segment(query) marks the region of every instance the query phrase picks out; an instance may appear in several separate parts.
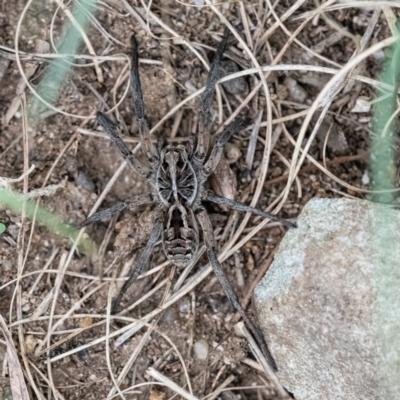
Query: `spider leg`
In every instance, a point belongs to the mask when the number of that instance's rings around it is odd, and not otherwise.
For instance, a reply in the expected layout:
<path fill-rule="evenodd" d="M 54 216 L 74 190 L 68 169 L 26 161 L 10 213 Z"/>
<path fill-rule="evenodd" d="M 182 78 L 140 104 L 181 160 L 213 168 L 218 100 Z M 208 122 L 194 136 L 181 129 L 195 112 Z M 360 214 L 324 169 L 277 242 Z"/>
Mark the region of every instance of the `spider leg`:
<path fill-rule="evenodd" d="M 196 210 L 196 214 L 203 231 L 204 240 L 206 245 L 208 257 L 215 274 L 216 275 L 228 298 L 238 313 L 241 315 L 247 326 L 254 336 L 257 342 L 268 361 L 272 369 L 276 371 L 277 367 L 275 362 L 268 348 L 263 335 L 259 327 L 252 322 L 241 305 L 237 296 L 224 273 L 221 265 L 218 260 L 216 252 L 215 240 L 212 225 L 209 217 L 205 209 L 199 208 L 201 209 Z"/>
<path fill-rule="evenodd" d="M 208 159 L 201 170 L 201 174 L 206 178 L 213 173 L 217 166 L 219 162 L 225 145 L 231 137 L 233 135 L 241 131 L 248 123 L 244 120 L 240 118 L 235 118 L 230 124 L 226 126 L 222 132 L 217 136 L 213 147 L 210 155 Z"/>
<path fill-rule="evenodd" d="M 204 92 L 203 93 L 201 101 L 201 106 L 199 122 L 199 133 L 196 140 L 192 139 L 192 142 L 195 148 L 192 159 L 192 163 L 197 167 L 203 165 L 208 152 L 210 130 L 211 116 L 210 110 L 215 90 L 215 86 L 219 76 L 218 74 L 221 60 L 226 47 L 227 42 L 229 35 L 229 29 L 227 28 L 224 33 L 223 39 L 221 41 L 218 46 L 213 60 L 210 67 Z"/>
<path fill-rule="evenodd" d="M 274 221 L 278 221 L 287 226 L 291 228 L 297 228 L 296 223 L 280 218 L 273 214 L 266 212 L 260 210 L 246 205 L 242 203 L 232 200 L 219 196 L 214 193 L 210 191 L 207 191 L 206 196 L 204 200 L 210 201 L 214 203 L 229 207 L 235 210 L 240 211 L 249 212 Z"/>
<path fill-rule="evenodd" d="M 111 140 L 117 148 L 120 153 L 131 169 L 138 175 L 146 179 L 150 179 L 152 174 L 148 169 L 144 167 L 128 148 L 120 137 L 117 132 L 117 125 L 112 121 L 104 114 L 98 111 L 97 116 L 97 122 L 102 126 L 104 130 L 109 136 Z"/>
<path fill-rule="evenodd" d="M 83 222 L 81 223 L 80 227 L 86 226 L 92 223 L 103 219 L 108 218 L 117 213 L 126 209 L 127 208 L 132 209 L 140 206 L 146 204 L 150 204 L 154 202 L 154 196 L 150 193 L 146 193 L 148 194 L 143 194 L 135 196 L 128 198 L 122 202 L 117 203 L 111 207 L 97 212 L 92 215 Z"/>
<path fill-rule="evenodd" d="M 163 223 L 160 219 L 157 219 L 154 224 L 150 237 L 145 247 L 141 253 L 138 259 L 128 280 L 124 284 L 121 289 L 119 294 L 113 302 L 111 314 L 116 314 L 118 306 L 122 298 L 126 291 L 132 284 L 136 279 L 142 272 L 145 267 L 148 263 L 151 254 L 160 236 L 162 231 Z"/>
<path fill-rule="evenodd" d="M 133 35 L 131 38 L 132 53 L 131 51 L 132 66 L 130 71 L 131 77 L 131 88 L 135 112 L 138 124 L 140 138 L 143 151 L 145 155 L 151 164 L 155 163 L 158 159 L 158 157 L 155 146 L 151 143 L 150 132 L 145 114 L 145 108 L 140 81 L 138 64 L 139 58 L 137 41 Z"/>

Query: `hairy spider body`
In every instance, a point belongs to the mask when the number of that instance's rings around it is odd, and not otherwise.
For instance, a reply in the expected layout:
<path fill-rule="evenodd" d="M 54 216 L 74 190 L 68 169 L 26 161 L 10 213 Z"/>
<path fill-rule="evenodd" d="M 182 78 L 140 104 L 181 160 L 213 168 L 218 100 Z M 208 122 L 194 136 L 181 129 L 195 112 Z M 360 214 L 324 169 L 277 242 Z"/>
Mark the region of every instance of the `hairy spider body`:
<path fill-rule="evenodd" d="M 150 182 L 152 187 L 151 193 L 134 196 L 107 209 L 97 212 L 84 221 L 82 227 L 126 209 L 132 209 L 146 204 L 155 206 L 154 223 L 148 242 L 136 261 L 132 272 L 113 304 L 111 312 L 115 313 L 122 297 L 132 283 L 147 265 L 153 249 L 161 236 L 164 251 L 168 260 L 183 269 L 194 259 L 199 247 L 199 225 L 202 231 L 210 263 L 227 296 L 254 336 L 261 349 L 275 370 L 276 366 L 259 328 L 246 314 L 224 273 L 217 257 L 217 250 L 211 221 L 203 205 L 206 200 L 241 211 L 250 212 L 274 220 L 278 220 L 290 227 L 295 227 L 293 223 L 281 219 L 271 214 L 219 196 L 204 188 L 205 182 L 218 165 L 225 144 L 233 134 L 238 132 L 247 124 L 238 117 L 215 137 L 214 144 L 209 152 L 209 146 L 211 119 L 210 110 L 221 61 L 228 37 L 227 29 L 218 47 L 208 75 L 206 86 L 202 97 L 198 134 L 191 136 L 188 148 L 181 145 L 165 145 L 161 140 L 157 147 L 152 144 L 145 114 L 138 68 L 138 53 L 136 39 L 132 37 L 132 56 L 131 85 L 134 107 L 138 124 L 142 150 L 150 166 L 143 166 L 127 147 L 117 133 L 117 125 L 99 111 L 97 121 L 103 128 L 133 171 Z"/>

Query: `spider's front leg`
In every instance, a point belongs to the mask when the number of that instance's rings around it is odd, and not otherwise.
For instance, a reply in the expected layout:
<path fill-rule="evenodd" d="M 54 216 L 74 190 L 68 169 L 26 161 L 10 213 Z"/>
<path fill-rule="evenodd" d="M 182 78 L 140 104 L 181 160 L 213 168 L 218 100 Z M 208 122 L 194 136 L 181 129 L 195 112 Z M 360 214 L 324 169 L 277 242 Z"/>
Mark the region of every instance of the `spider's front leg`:
<path fill-rule="evenodd" d="M 195 167 L 200 167 L 204 162 L 208 152 L 211 118 L 210 110 L 215 90 L 215 86 L 219 76 L 219 69 L 223 54 L 224 53 L 229 35 L 229 29 L 226 27 L 222 41 L 218 45 L 214 58 L 210 66 L 210 70 L 208 75 L 206 84 L 201 101 L 201 107 L 199 121 L 199 132 L 194 141 L 196 144 L 192 158 L 192 162 Z"/>
<path fill-rule="evenodd" d="M 146 168 L 142 165 L 132 152 L 128 149 L 126 145 L 120 137 L 117 132 L 117 125 L 112 121 L 104 114 L 98 111 L 97 116 L 97 121 L 103 128 L 110 138 L 110 139 L 117 148 L 119 152 L 131 169 L 138 175 L 146 179 L 150 179 L 152 173 Z"/>
<path fill-rule="evenodd" d="M 150 193 L 146 193 L 148 194 L 143 194 L 130 197 L 123 201 L 116 204 L 109 208 L 97 212 L 92 215 L 83 222 L 79 226 L 84 227 L 92 223 L 103 219 L 110 218 L 111 216 L 128 208 L 132 209 L 136 208 L 140 206 L 154 203 L 154 196 Z"/>
<path fill-rule="evenodd" d="M 131 88 L 135 112 L 138 124 L 139 133 L 143 152 L 151 164 L 155 163 L 158 159 L 157 150 L 151 141 L 150 132 L 146 118 L 145 111 L 145 107 L 142 92 L 139 71 L 139 58 L 137 41 L 133 35 L 131 38 L 132 51 L 131 55 L 132 65 L 130 73 L 131 73 Z"/>
<path fill-rule="evenodd" d="M 216 137 L 215 142 L 210 155 L 208 159 L 204 165 L 201 169 L 201 175 L 203 176 L 204 180 L 213 173 L 217 166 L 221 158 L 223 151 L 225 145 L 231 137 L 235 134 L 239 132 L 243 129 L 248 125 L 247 121 L 240 118 L 235 118 L 230 124 L 226 126 L 220 134 Z"/>
<path fill-rule="evenodd" d="M 118 306 L 123 296 L 127 290 L 141 273 L 147 264 L 155 246 L 162 232 L 163 224 L 162 219 L 156 219 L 149 239 L 145 247 L 142 251 L 138 259 L 135 263 L 134 267 L 128 279 L 124 284 L 115 300 L 113 301 L 111 313 L 116 315 Z"/>
<path fill-rule="evenodd" d="M 241 305 L 237 296 L 225 275 L 217 257 L 213 228 L 209 217 L 205 209 L 199 208 L 201 209 L 196 210 L 196 214 L 203 231 L 203 235 L 207 250 L 208 257 L 211 265 L 217 277 L 227 296 L 237 312 L 241 315 L 247 326 L 254 336 L 257 342 L 268 361 L 272 369 L 276 371 L 277 367 L 275 362 L 268 348 L 263 335 L 259 327 L 253 323 Z"/>

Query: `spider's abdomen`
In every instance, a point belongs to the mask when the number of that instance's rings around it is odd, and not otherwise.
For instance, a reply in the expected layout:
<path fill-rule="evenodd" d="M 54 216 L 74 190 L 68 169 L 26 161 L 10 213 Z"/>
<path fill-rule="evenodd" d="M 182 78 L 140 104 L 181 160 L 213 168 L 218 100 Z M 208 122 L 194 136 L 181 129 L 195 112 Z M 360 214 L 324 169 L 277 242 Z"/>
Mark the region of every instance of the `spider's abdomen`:
<path fill-rule="evenodd" d="M 156 182 L 158 193 L 163 204 L 168 206 L 176 202 L 181 202 L 190 205 L 192 204 L 196 197 L 198 189 L 198 184 L 195 172 L 188 158 L 186 149 L 182 146 L 178 146 L 170 145 L 163 149 L 161 153 L 160 162 L 157 172 Z"/>
<path fill-rule="evenodd" d="M 177 202 L 168 209 L 168 219 L 163 234 L 164 235 L 163 239 L 164 251 L 168 259 L 177 266 L 181 268 L 186 267 L 193 258 L 197 252 L 199 242 L 197 225 L 195 219 L 191 210 L 184 207 L 181 203 Z"/>
<path fill-rule="evenodd" d="M 197 251 L 198 238 L 196 233 L 193 229 L 181 228 L 179 232 L 179 236 L 175 236 L 175 228 L 171 228 L 165 231 L 164 245 L 166 255 L 169 260 L 179 267 L 183 268 L 187 266 L 194 256 Z"/>

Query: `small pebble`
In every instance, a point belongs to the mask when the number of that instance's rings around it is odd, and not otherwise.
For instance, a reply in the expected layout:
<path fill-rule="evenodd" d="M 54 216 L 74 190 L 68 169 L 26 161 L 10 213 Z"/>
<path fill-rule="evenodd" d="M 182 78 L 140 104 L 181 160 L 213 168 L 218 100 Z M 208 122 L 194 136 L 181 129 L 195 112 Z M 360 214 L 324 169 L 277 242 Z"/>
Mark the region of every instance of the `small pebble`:
<path fill-rule="evenodd" d="M 368 171 L 365 171 L 362 177 L 362 182 L 364 185 L 368 185 L 370 181 L 369 174 L 368 176 Z"/>
<path fill-rule="evenodd" d="M 373 57 L 377 60 L 381 60 L 385 58 L 385 54 L 383 50 L 380 50 L 376 51 L 373 55 Z"/>
<path fill-rule="evenodd" d="M 158 390 L 152 390 L 149 397 L 149 400 L 166 400 L 166 395 L 165 393 Z"/>
<path fill-rule="evenodd" d="M 199 360 L 206 360 L 208 356 L 208 352 L 209 348 L 208 347 L 208 343 L 205 341 L 207 340 L 202 339 L 194 344 L 194 349 L 193 347 L 195 358 Z"/>
<path fill-rule="evenodd" d="M 174 307 L 170 307 L 164 312 L 162 320 L 168 325 L 173 325 L 177 318 L 177 313 L 175 308 Z"/>
<path fill-rule="evenodd" d="M 95 188 L 95 186 L 91 178 L 86 174 L 80 171 L 76 180 L 77 184 L 85 189 L 89 191 L 93 191 Z"/>
<path fill-rule="evenodd" d="M 28 355 L 33 355 L 37 347 L 41 342 L 41 340 L 37 337 L 33 335 L 27 335 L 25 338 L 25 349 Z"/>
<path fill-rule="evenodd" d="M 189 298 L 188 297 L 184 297 L 179 303 L 179 309 L 180 313 L 186 314 L 190 312 L 191 307 L 191 303 Z"/>
<path fill-rule="evenodd" d="M 308 95 L 304 88 L 300 86 L 296 80 L 289 77 L 285 79 L 285 83 L 289 91 L 291 99 L 296 102 L 300 103 L 304 103 L 308 96 Z"/>
<path fill-rule="evenodd" d="M 26 313 L 30 311 L 31 307 L 31 305 L 29 304 L 25 304 L 25 305 L 21 307 L 22 311 Z"/>
<path fill-rule="evenodd" d="M 197 91 L 197 89 L 190 80 L 187 80 L 184 85 L 185 85 L 185 87 L 188 91 L 191 94 Z"/>
<path fill-rule="evenodd" d="M 77 166 L 76 157 L 71 155 L 65 155 L 64 161 L 64 165 L 67 171 L 71 173 L 72 173 L 76 172 Z"/>
<path fill-rule="evenodd" d="M 82 319 L 81 319 L 79 323 L 79 327 L 84 329 L 90 327 L 92 324 L 93 326 L 93 318 L 91 317 L 86 317 Z"/>
<path fill-rule="evenodd" d="M 356 113 L 367 113 L 370 111 L 371 107 L 370 99 L 366 97 L 362 96 L 361 96 L 357 98 L 355 106 L 352 108 L 351 112 Z"/>
<path fill-rule="evenodd" d="M 237 161 L 242 155 L 242 154 L 240 150 L 237 146 L 231 143 L 227 143 L 225 146 L 224 153 L 227 160 L 229 164 L 231 164 Z"/>
<path fill-rule="evenodd" d="M 7 231 L 15 240 L 18 236 L 18 232 L 19 234 L 20 227 L 19 227 L 15 224 L 16 225 L 12 224 L 14 225 L 10 225 L 7 227 Z"/>

